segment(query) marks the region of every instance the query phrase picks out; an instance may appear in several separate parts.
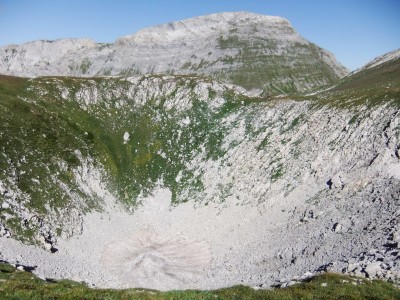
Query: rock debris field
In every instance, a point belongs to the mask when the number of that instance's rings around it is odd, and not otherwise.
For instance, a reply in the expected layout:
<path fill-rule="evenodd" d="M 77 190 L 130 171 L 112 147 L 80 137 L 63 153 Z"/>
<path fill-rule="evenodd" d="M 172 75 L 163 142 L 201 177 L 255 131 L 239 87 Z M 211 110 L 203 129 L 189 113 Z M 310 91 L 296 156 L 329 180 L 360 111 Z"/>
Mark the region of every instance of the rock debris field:
<path fill-rule="evenodd" d="M 59 251 L 53 253 L 3 237 L 0 241 L 2 258 L 11 262 L 35 267 L 34 273 L 43 278 L 65 278 L 87 282 L 91 287 L 112 288 L 143 287 L 162 290 L 199 288 L 212 289 L 237 284 L 244 284 L 256 287 L 284 286 L 311 273 L 325 270 L 351 273 L 364 276 L 393 278 L 399 276 L 399 253 L 396 247 L 399 237 L 399 227 L 394 229 L 392 242 L 386 240 L 384 235 L 367 241 L 364 236 L 346 234 L 346 222 L 329 227 L 326 220 L 317 217 L 317 211 L 309 212 L 300 219 L 295 211 L 304 209 L 299 197 L 287 197 L 282 201 L 271 201 L 269 205 L 259 206 L 250 205 L 225 207 L 204 206 L 195 208 L 188 203 L 175 207 L 170 206 L 171 193 L 166 189 L 158 189 L 152 196 L 143 199 L 143 205 L 132 214 L 126 213 L 109 196 L 107 212 L 89 214 L 85 217 L 83 234 L 64 240 L 58 240 Z M 358 255 L 348 259 L 348 255 L 358 251 Z M 367 253 L 363 252 L 366 246 L 372 248 Z M 310 223 L 320 223 L 318 226 L 309 227 Z M 308 194 L 306 189 L 298 193 Z"/>

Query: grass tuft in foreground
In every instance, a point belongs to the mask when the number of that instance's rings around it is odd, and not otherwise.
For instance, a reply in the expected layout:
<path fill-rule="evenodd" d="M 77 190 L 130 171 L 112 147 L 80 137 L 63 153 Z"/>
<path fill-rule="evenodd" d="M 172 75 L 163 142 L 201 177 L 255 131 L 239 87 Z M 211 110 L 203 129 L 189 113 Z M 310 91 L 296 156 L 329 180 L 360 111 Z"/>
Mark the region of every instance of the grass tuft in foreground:
<path fill-rule="evenodd" d="M 20 271 L 8 264 L 0 263 L 0 299 L 7 299 L 400 299 L 400 290 L 390 283 L 379 281 L 370 281 L 365 279 L 328 273 L 314 277 L 308 282 L 300 283 L 287 288 L 266 290 L 257 290 L 244 286 L 236 286 L 217 290 L 205 291 L 195 290 L 173 291 L 163 292 L 151 290 L 137 289 L 116 290 L 108 289 L 91 289 L 84 284 L 66 280 L 53 281 L 49 282 L 41 280 L 31 273 Z"/>

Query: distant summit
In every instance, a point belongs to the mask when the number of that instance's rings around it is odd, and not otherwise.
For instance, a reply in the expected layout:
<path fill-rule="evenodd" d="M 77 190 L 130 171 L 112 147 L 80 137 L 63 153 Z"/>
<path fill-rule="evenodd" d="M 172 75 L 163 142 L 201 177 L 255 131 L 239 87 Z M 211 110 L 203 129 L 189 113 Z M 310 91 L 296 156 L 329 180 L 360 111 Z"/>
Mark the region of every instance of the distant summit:
<path fill-rule="evenodd" d="M 289 22 L 285 18 L 273 16 L 268 16 L 245 12 L 230 12 L 228 13 L 221 13 L 198 17 L 193 18 L 181 21 L 173 22 L 143 29 L 134 34 L 118 39 L 116 43 L 138 43 L 142 42 L 149 43 L 150 41 L 157 42 L 184 42 L 189 40 L 193 40 L 193 37 L 208 37 L 217 34 L 227 34 L 236 32 L 240 29 L 235 27 L 236 25 L 241 27 L 263 23 L 262 24 L 269 27 L 269 29 L 280 27 L 280 30 L 271 30 L 267 33 L 271 39 L 273 37 L 278 38 L 277 33 L 282 37 L 285 33 L 287 36 L 295 34 L 290 38 L 297 39 L 300 43 L 302 40 L 294 31 Z M 257 31 L 254 31 L 250 34 L 257 36 Z M 281 31 L 285 25 L 287 32 Z"/>
<path fill-rule="evenodd" d="M 64 39 L 53 41 L 36 41 L 17 46 L 13 45 L 0 48 L 0 74 L 31 77 L 49 75 L 82 76 L 86 77 L 99 76 L 127 76 L 141 74 L 195 74 L 242 86 L 248 89 L 262 89 L 267 93 L 280 94 L 299 92 L 333 83 L 349 72 L 341 64 L 337 62 L 332 54 L 302 38 L 285 18 L 243 12 L 229 12 L 198 17 L 147 28 L 134 34 L 117 39 L 114 44 L 99 44 L 87 39 Z"/>
<path fill-rule="evenodd" d="M 398 49 L 393 51 L 392 51 L 385 54 L 377 57 L 370 62 L 365 65 L 358 70 L 356 70 L 356 72 L 359 71 L 373 68 L 388 62 L 392 62 L 400 59 L 400 49 Z"/>

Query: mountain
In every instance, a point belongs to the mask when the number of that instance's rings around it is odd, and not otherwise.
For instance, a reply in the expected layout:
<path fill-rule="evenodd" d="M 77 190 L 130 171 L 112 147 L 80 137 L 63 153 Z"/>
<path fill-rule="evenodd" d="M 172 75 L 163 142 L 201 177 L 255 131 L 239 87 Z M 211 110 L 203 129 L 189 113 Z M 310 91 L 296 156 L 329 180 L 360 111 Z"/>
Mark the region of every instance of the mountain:
<path fill-rule="evenodd" d="M 43 277 L 76 279 L 101 287 L 120 287 L 136 286 L 159 289 L 216 288 L 239 283 L 266 287 L 279 283 L 287 284 L 294 276 L 326 270 L 390 280 L 399 280 L 400 204 L 400 97 L 398 59 L 394 57 L 346 76 L 330 88 L 310 95 L 263 97 L 239 87 L 192 75 L 142 75 L 115 78 L 109 77 L 80 78 L 64 77 L 42 77 L 30 79 L 0 76 L 0 149 L 1 153 L 0 194 L 0 259 L 30 266 L 37 266 L 34 272 Z"/>
<path fill-rule="evenodd" d="M 36 41 L 20 45 L 11 45 L 0 48 L 0 74 L 29 77 L 42 76 L 83 76 L 87 77 L 108 75 L 129 76 L 143 74 L 167 73 L 172 74 L 195 74 L 242 86 L 248 89 L 263 89 L 265 94 L 276 94 L 300 92 L 334 83 L 348 72 L 331 54 L 306 40 L 297 33 L 286 19 L 279 17 L 266 16 L 245 12 L 215 14 L 194 18 L 144 29 L 132 35 L 120 38 L 114 44 L 100 44 L 88 39 L 65 39 L 53 41 Z"/>
<path fill-rule="evenodd" d="M 381 65 L 388 63 L 398 62 L 398 61 L 400 58 L 400 49 L 399 49 L 392 51 L 385 54 L 374 59 L 358 70 L 356 70 L 356 74 L 357 73 L 364 70 L 375 68 Z"/>
<path fill-rule="evenodd" d="M 398 78 L 398 74 L 400 71 L 400 51 L 399 49 L 376 58 L 372 61 L 361 68 L 349 74 L 342 79 L 333 90 L 337 92 L 338 91 L 356 92 L 361 90 L 366 94 L 370 95 L 372 94 L 381 93 L 383 89 L 387 92 L 392 91 L 396 93 L 400 87 L 400 84 Z"/>

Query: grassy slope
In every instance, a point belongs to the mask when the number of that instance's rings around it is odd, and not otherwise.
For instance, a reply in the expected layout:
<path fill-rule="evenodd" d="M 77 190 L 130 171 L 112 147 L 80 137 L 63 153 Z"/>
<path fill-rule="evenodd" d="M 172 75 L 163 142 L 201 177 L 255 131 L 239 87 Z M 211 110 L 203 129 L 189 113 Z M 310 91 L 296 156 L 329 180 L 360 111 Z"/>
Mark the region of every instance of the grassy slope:
<path fill-rule="evenodd" d="M 321 58 L 322 54 L 322 49 L 313 44 L 308 45 L 297 43 L 286 45 L 281 45 L 277 40 L 265 38 L 255 38 L 253 37 L 245 38 L 234 33 L 225 36 L 221 36 L 218 41 L 219 48 L 223 50 L 230 49 L 234 54 L 237 50 L 238 54 L 232 55 L 226 55 L 221 61 L 226 65 L 223 69 L 211 74 L 218 80 L 231 82 L 249 89 L 264 89 L 266 95 L 295 94 L 302 92 L 310 88 L 320 88 L 338 82 L 339 78 L 328 64 L 324 63 Z M 202 60 L 199 64 L 186 63 L 183 67 L 196 73 L 201 73 L 204 69 L 207 74 L 207 68 L 216 62 L 210 62 L 206 60 Z M 283 55 L 278 53 L 282 51 L 286 53 Z"/>
<path fill-rule="evenodd" d="M 317 98 L 320 104 L 331 104 L 343 108 L 350 108 L 361 105 L 367 105 L 371 107 L 377 105 L 390 102 L 398 106 L 400 105 L 400 59 L 392 60 L 372 68 L 361 71 L 343 78 L 340 82 L 333 87 L 333 88 L 319 94 Z"/>
<path fill-rule="evenodd" d="M 8 264 L 0 263 L 0 293 L 1 299 L 400 299 L 400 290 L 391 284 L 380 281 L 371 281 L 364 279 L 334 274 L 325 274 L 315 277 L 308 282 L 297 284 L 288 288 L 265 290 L 256 290 L 243 286 L 236 286 L 223 289 L 206 291 L 194 290 L 161 292 L 157 291 L 138 289 L 115 290 L 105 289 L 91 289 L 80 283 L 66 280 L 46 282 L 29 273 L 17 270 Z"/>
<path fill-rule="evenodd" d="M 97 158 L 105 168 L 110 177 L 111 182 L 121 198 L 126 200 L 135 199 L 138 194 L 150 192 L 158 180 L 162 179 L 165 186 L 171 189 L 173 195 L 177 195 L 181 190 L 186 188 L 185 182 L 196 183 L 196 179 L 193 175 L 186 172 L 184 164 L 198 151 L 200 145 L 204 144 L 208 157 L 215 159 L 219 156 L 219 145 L 224 130 L 220 125 L 220 119 L 237 108 L 239 101 L 233 94 L 227 95 L 230 99 L 225 106 L 217 111 L 211 109 L 208 104 L 200 101 L 194 96 L 190 99 L 192 105 L 190 109 L 182 111 L 176 108 L 166 110 L 164 106 L 165 101 L 174 97 L 174 95 L 167 96 L 163 99 L 148 99 L 144 105 L 133 104 L 134 99 L 125 99 L 125 93 L 119 96 L 102 99 L 85 110 L 76 102 L 74 92 L 70 96 L 70 101 L 62 101 L 56 91 L 52 91 L 51 84 L 45 84 L 45 89 L 50 91 L 49 96 L 44 98 L 37 104 L 45 106 L 50 110 L 62 115 L 66 121 L 76 127 L 76 131 L 87 135 L 90 140 L 91 155 Z M 127 93 L 130 83 L 122 79 L 111 79 L 104 81 L 97 79 L 96 86 L 100 92 L 106 94 L 107 90 L 118 88 Z M 86 85 L 93 79 L 81 79 L 71 80 L 67 78 L 58 78 L 53 80 L 60 81 L 72 91 L 79 91 L 81 87 Z M 191 123 L 186 127 L 179 122 L 187 117 L 191 118 Z M 175 179 L 179 172 L 183 172 L 183 180 L 177 184 Z M 130 134 L 129 140 L 125 145 L 122 138 L 126 131 Z M 123 99 L 127 101 L 121 108 L 115 104 Z M 194 83 L 184 88 L 193 89 L 196 84 Z M 39 80 L 34 84 L 40 86 L 44 84 Z M 185 201 L 176 198 L 172 198 L 176 201 Z M 49 82 L 52 78 L 42 79 Z"/>
<path fill-rule="evenodd" d="M 160 180 L 173 192 L 173 201 L 177 203 L 188 200 L 188 195 L 180 197 L 183 191 L 189 190 L 193 193 L 202 187 L 202 181 L 184 166 L 203 146 L 208 159 L 216 159 L 222 154 L 220 146 L 225 129 L 220 124 L 221 119 L 238 108 L 244 98 L 227 92 L 225 96 L 227 102 L 217 110 L 191 95 L 191 109 L 182 111 L 177 108 L 166 110 L 163 103 L 174 97 L 174 93 L 161 99 L 148 99 L 144 105 L 135 104 L 134 100 L 126 96 L 131 84 L 123 79 L 42 78 L 31 80 L 1 76 L 0 81 L 0 142 L 1 148 L 0 171 L 0 180 L 7 185 L 20 191 L 17 201 L 40 219 L 45 221 L 50 211 L 58 217 L 72 202 L 72 197 L 84 198 L 84 203 L 78 203 L 83 211 L 89 210 L 97 207 L 98 199 L 87 197 L 75 182 L 74 170 L 81 165 L 81 158 L 92 158 L 93 163 L 106 171 L 110 190 L 114 191 L 117 196 L 128 205 L 134 205 L 138 194 L 151 192 Z M 4 209 L 0 207 L 0 216 L 3 223 L 11 230 L 15 237 L 28 240 L 36 233 L 36 225 L 21 219 L 22 212 L 15 207 Z M 79 92 L 86 88 L 96 88 L 101 95 L 98 102 L 87 106 L 77 102 Z M 177 78 L 178 82 L 185 89 L 194 89 L 197 82 L 187 81 L 187 77 Z M 60 87 L 67 88 L 69 92 L 68 99 L 62 99 Z M 122 143 L 124 132 L 129 132 L 130 138 L 126 144 Z M 181 120 L 187 117 L 191 119 L 190 125 L 182 125 Z M 123 92 L 119 95 L 108 93 L 117 89 Z M 121 100 L 125 101 L 122 108 L 116 104 Z M 180 182 L 175 181 L 178 174 L 183 176 Z M 0 205 L 8 196 L 1 195 Z M 58 231 L 62 230 L 61 222 Z"/>
<path fill-rule="evenodd" d="M 25 79 L 0 76 L 0 148 L 1 152 L 0 163 L 0 180 L 7 186 L 20 192 L 16 195 L 10 195 L 11 191 L 7 190 L 5 195 L 1 195 L 0 202 L 4 201 L 7 197 L 13 198 L 17 202 L 36 214 L 37 219 L 45 219 L 50 210 L 57 215 L 62 213 L 58 210 L 71 204 L 71 200 L 64 190 L 55 181 L 62 182 L 74 193 L 83 196 L 73 179 L 72 170 L 80 164 L 76 149 L 86 156 L 90 154 L 90 139 L 73 123 L 66 119 L 62 112 L 47 108 L 49 104 L 30 102 L 23 100 L 31 94 L 28 90 L 31 83 Z M 31 224 L 24 226 L 20 216 L 22 208 L 19 206 L 6 209 L 0 209 L 0 216 L 8 228 L 12 228 L 15 235 L 23 239 L 31 237 L 36 231 L 35 225 Z M 87 198 L 87 203 L 83 204 L 85 209 L 92 208 L 96 205 L 94 199 Z M 65 168 L 59 165 L 60 161 L 65 163 Z M 5 215 L 12 215 L 5 220 Z"/>

